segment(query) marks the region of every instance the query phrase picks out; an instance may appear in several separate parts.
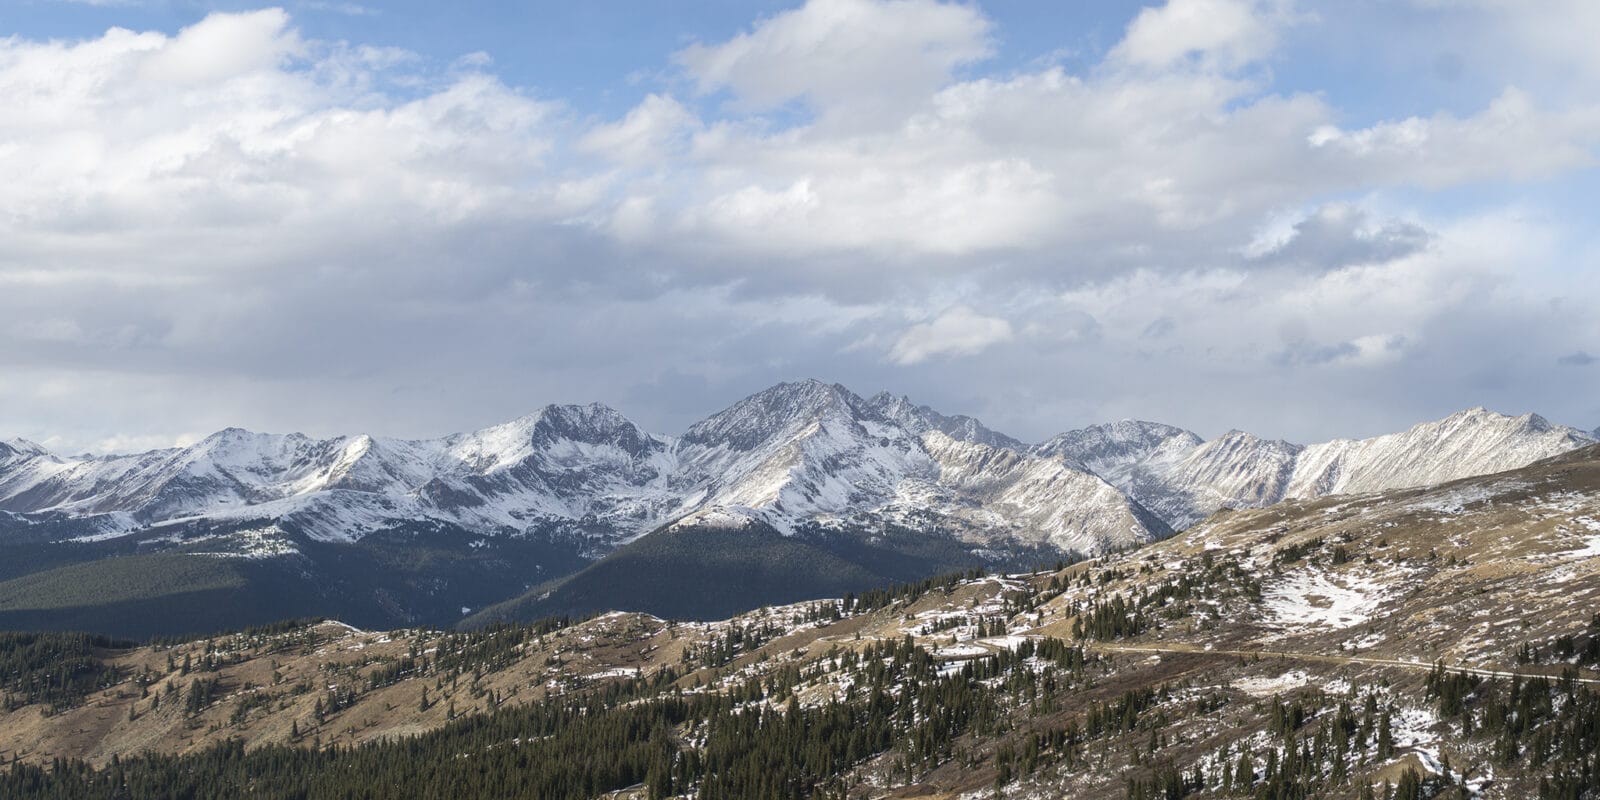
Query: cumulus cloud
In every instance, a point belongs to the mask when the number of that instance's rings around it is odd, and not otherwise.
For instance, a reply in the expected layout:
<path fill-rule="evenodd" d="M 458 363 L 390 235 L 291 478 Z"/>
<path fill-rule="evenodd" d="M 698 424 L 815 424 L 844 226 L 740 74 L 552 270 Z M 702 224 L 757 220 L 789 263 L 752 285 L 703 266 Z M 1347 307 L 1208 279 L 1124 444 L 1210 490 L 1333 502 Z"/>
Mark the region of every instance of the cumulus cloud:
<path fill-rule="evenodd" d="M 1278 40 L 1275 13 L 1262 4 L 1248 0 L 1170 0 L 1164 6 L 1143 8 L 1129 26 L 1124 38 L 1111 52 L 1112 59 L 1147 68 L 1166 68 L 1192 61 L 1219 68 L 1235 68 L 1262 58 L 1273 50 Z"/>
<path fill-rule="evenodd" d="M 1576 399 L 1533 402 L 1553 373 L 1528 373 L 1526 352 L 1565 353 L 1600 332 L 1595 291 L 1563 271 L 1584 267 L 1572 233 L 1493 188 L 1582 174 L 1600 141 L 1596 104 L 1505 87 L 1449 112 L 1422 105 L 1390 119 L 1347 113 L 1335 92 L 1279 90 L 1262 64 L 1285 57 L 1286 26 L 1316 24 L 1288 4 L 1181 0 L 1135 15 L 1102 61 L 1075 72 L 1058 65 L 995 66 L 1006 34 L 975 5 L 916 0 L 812 0 L 730 36 L 661 55 L 674 76 L 610 119 L 538 87 L 508 86 L 479 55 L 440 65 L 406 51 L 310 39 L 283 10 L 211 15 L 174 34 L 116 29 L 78 42 L 0 39 L 0 270 L 0 415 L 18 434 L 77 447 L 143 446 L 226 425 L 428 435 L 494 422 L 551 401 L 612 401 L 662 432 L 769 382 L 808 375 L 897 391 L 1031 438 L 1107 418 L 1144 416 L 1215 431 L 1238 426 L 1301 438 L 1373 431 L 1478 402 L 1599 416 Z M 1301 412 L 1281 398 L 1305 392 L 1336 413 Z M 1465 186 L 1473 203 L 1429 203 Z M 1568 383 L 1594 371 L 1561 370 Z"/>
<path fill-rule="evenodd" d="M 1284 4 L 1181 0 L 1136 16 L 1106 64 L 1125 64 L 1138 53 L 1141 70 L 1095 69 L 1079 75 L 1055 66 L 965 79 L 952 76 L 953 52 L 975 57 L 988 24 L 973 7 L 855 1 L 815 2 L 770 18 L 724 44 L 692 46 L 678 57 L 701 87 L 726 87 L 761 108 L 797 97 L 820 97 L 821 120 L 778 126 L 758 115 L 694 121 L 678 116 L 674 130 L 694 130 L 688 157 L 660 162 L 670 178 L 630 186 L 609 212 L 617 229 L 686 252 L 709 272 L 720 269 L 709 254 L 760 252 L 770 265 L 758 274 L 741 276 L 752 291 L 773 284 L 840 293 L 859 256 L 878 264 L 917 264 L 892 275 L 893 280 L 936 279 L 965 271 L 971 257 L 1001 264 L 1010 278 L 1081 280 L 1142 264 L 1191 265 L 1196 257 L 1223 261 L 1263 218 L 1354 191 L 1452 187 L 1510 178 L 1534 180 L 1587 166 L 1600 137 L 1595 105 L 1551 109 L 1510 87 L 1474 114 L 1439 113 L 1340 127 L 1341 113 L 1322 94 L 1264 92 L 1262 80 L 1191 67 L 1193 52 L 1234 63 L 1265 56 L 1282 26 L 1305 20 Z M 837 82 L 828 65 L 901 49 L 921 53 L 956 29 L 970 33 L 962 47 L 932 47 L 933 56 L 895 56 L 925 77 L 911 82 L 867 66 L 851 65 Z M 857 27 L 839 21 L 887 13 L 912 21 L 885 34 L 882 45 L 856 47 Z M 1382 222 L 1363 246 L 1375 249 L 1421 246 L 1420 232 Z M 1165 30 L 1200 37 L 1160 58 L 1152 37 Z M 662 101 L 652 96 L 615 125 L 630 129 L 655 116 Z M 874 108 L 841 128 L 825 112 L 858 100 Z M 1071 249 L 1080 255 L 1066 263 L 1039 254 Z M 870 99 L 881 80 L 897 100 Z M 851 44 L 851 55 L 830 51 Z"/>
<path fill-rule="evenodd" d="M 1412 221 L 1394 220 L 1375 225 L 1364 210 L 1347 204 L 1332 204 L 1322 207 L 1294 223 L 1288 234 L 1277 241 L 1257 243 L 1250 256 L 1257 263 L 1288 265 L 1324 270 L 1362 264 L 1385 263 L 1416 253 L 1427 246 L 1432 236 L 1424 227 Z"/>
<path fill-rule="evenodd" d="M 1600 108 L 1590 106 L 1554 111 L 1542 110 L 1530 95 L 1513 87 L 1502 92 L 1481 112 L 1464 118 L 1448 113 L 1385 122 L 1352 131 L 1322 125 L 1308 138 L 1313 148 L 1348 158 L 1377 174 L 1383 172 L 1432 189 L 1491 179 L 1534 179 L 1596 164 L 1595 147 L 1600 138 Z"/>
<path fill-rule="evenodd" d="M 798 99 L 841 124 L 853 115 L 877 118 L 922 101 L 945 84 L 956 67 L 986 58 L 991 52 L 991 22 L 973 6 L 927 0 L 811 0 L 800 7 L 763 20 L 750 30 L 722 43 L 693 45 L 679 52 L 675 59 L 689 71 L 702 93 L 728 89 L 742 107 L 765 110 Z"/>
<path fill-rule="evenodd" d="M 651 94 L 619 121 L 600 125 L 588 131 L 579 141 L 579 148 L 616 161 L 638 166 L 650 166 L 676 156 L 688 143 L 690 134 L 700 126 L 700 121 L 688 108 L 670 96 Z"/>
<path fill-rule="evenodd" d="M 975 355 L 994 345 L 1010 340 L 1013 334 L 1011 325 L 1007 320 L 983 316 L 964 306 L 954 306 L 930 321 L 911 326 L 905 331 L 890 350 L 889 356 L 894 362 L 904 365 L 913 365 L 935 357 Z"/>
<path fill-rule="evenodd" d="M 154 43 L 139 62 L 139 77 L 147 84 L 186 84 L 224 81 L 244 74 L 272 68 L 301 53 L 299 38 L 288 26 L 289 16 L 281 8 L 240 14 L 214 14 L 181 31 L 176 37 Z"/>
<path fill-rule="evenodd" d="M 1301 339 L 1291 341 L 1273 357 L 1273 361 L 1282 366 L 1314 366 L 1336 364 L 1359 366 L 1371 366 L 1390 363 L 1400 359 L 1405 343 L 1405 338 L 1401 336 L 1374 334 L 1334 343 L 1322 343 Z"/>

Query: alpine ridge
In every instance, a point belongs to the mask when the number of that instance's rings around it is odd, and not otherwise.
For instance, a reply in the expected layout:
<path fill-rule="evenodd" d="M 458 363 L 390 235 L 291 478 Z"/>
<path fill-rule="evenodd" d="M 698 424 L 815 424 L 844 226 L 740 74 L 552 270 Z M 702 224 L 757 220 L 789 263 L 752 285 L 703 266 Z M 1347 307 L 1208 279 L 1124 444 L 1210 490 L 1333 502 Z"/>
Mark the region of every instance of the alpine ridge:
<path fill-rule="evenodd" d="M 1 580 L 107 557 L 178 553 L 228 561 L 230 570 L 277 570 L 273 582 L 312 580 L 320 591 L 358 599 L 386 625 L 422 621 L 459 607 L 461 613 L 542 585 L 637 543 L 634 558 L 713 563 L 707 548 L 750 547 L 804 561 L 807 546 L 864 570 L 860 581 L 912 578 L 925 569 L 1034 564 L 1043 559 L 1103 554 L 1167 537 L 1220 509 L 1267 506 L 1283 500 L 1421 486 L 1511 469 L 1594 442 L 1594 436 L 1530 415 L 1511 417 L 1476 408 L 1383 437 L 1302 445 L 1232 431 L 1208 442 L 1190 431 L 1158 423 L 1126 421 L 1077 429 L 1029 446 L 968 416 L 948 416 L 888 392 L 865 398 L 838 384 L 807 380 L 773 385 L 693 425 L 676 438 L 651 434 L 605 405 L 553 405 L 501 425 L 424 441 L 353 435 L 321 439 L 226 429 L 188 446 L 128 455 L 62 457 L 26 440 L 0 441 L 0 547 L 24 547 Z M 789 574 L 787 596 L 804 596 L 806 581 Z M 766 531 L 737 538 L 682 531 Z"/>
<path fill-rule="evenodd" d="M 625 611 L 461 630 L 362 630 L 336 621 L 294 622 L 142 645 L 79 634 L 7 634 L 0 711 L 0 796 L 21 798 L 300 797 L 379 786 L 383 797 L 1001 797 L 1148 800 L 1183 797 L 1519 799 L 1593 797 L 1600 782 L 1593 765 L 1600 728 L 1600 452 L 1594 445 L 1509 471 L 1421 488 L 1304 500 L 1218 515 L 1152 546 L 1034 572 L 994 575 L 971 569 L 892 587 L 762 607 L 699 622 Z M 680 565 L 653 562 L 654 575 Z"/>
<path fill-rule="evenodd" d="M 1152 423 L 1124 422 L 1065 433 L 1035 448 L 1035 452 L 1082 464 L 1108 480 L 1176 529 L 1184 529 L 1222 508 L 1263 507 L 1280 501 L 1424 486 L 1512 469 L 1596 442 L 1596 437 L 1579 429 L 1553 424 L 1534 413 L 1513 417 L 1476 407 L 1396 433 L 1358 440 L 1344 439 L 1309 445 L 1264 439 L 1236 429 L 1206 443 L 1190 432 Z"/>
<path fill-rule="evenodd" d="M 1300 446 L 1235 430 L 1210 441 L 1172 425 L 1128 420 L 1073 430 L 1031 447 L 964 416 L 948 416 L 885 392 L 865 400 L 842 386 L 809 380 L 771 386 L 694 425 L 676 439 L 646 433 L 620 413 L 604 405 L 553 405 L 505 424 L 431 440 L 402 440 L 359 435 L 323 439 L 225 429 L 189 447 L 118 456 L 62 458 L 27 440 L 0 441 L 0 509 L 22 516 L 55 515 L 93 522 L 98 537 L 196 521 L 285 520 L 322 541 L 351 541 L 373 532 L 426 519 L 487 536 L 558 530 L 578 532 L 602 551 L 668 523 L 716 515 L 756 518 L 785 532 L 807 523 L 842 525 L 889 520 L 914 527 L 942 526 L 976 542 L 1015 537 L 1068 552 L 1097 553 L 1164 536 L 1225 507 L 1258 507 L 1289 499 L 1420 486 L 1509 469 L 1594 442 L 1595 436 L 1530 414 L 1514 418 L 1476 407 L 1396 434 Z"/>
<path fill-rule="evenodd" d="M 371 533 L 425 520 L 489 536 L 554 530 L 581 535 L 600 552 L 668 523 L 716 514 L 756 519 L 787 533 L 806 523 L 840 526 L 889 521 L 916 527 L 941 526 L 985 547 L 1011 537 L 1065 552 L 1098 552 L 1144 541 L 1168 531 L 1150 514 L 1089 469 L 1034 454 L 969 417 L 950 417 L 886 394 L 867 400 L 838 385 L 806 380 L 770 387 L 694 425 L 676 439 L 650 435 L 606 405 L 552 406 L 502 425 L 433 440 L 399 440 L 360 435 L 317 440 L 300 434 L 270 435 L 229 428 L 188 447 L 124 456 L 61 458 L 36 448 L 7 447 L 0 476 L 0 509 L 26 515 L 54 514 L 94 522 L 95 537 L 197 522 L 282 522 L 321 541 L 353 541 Z"/>

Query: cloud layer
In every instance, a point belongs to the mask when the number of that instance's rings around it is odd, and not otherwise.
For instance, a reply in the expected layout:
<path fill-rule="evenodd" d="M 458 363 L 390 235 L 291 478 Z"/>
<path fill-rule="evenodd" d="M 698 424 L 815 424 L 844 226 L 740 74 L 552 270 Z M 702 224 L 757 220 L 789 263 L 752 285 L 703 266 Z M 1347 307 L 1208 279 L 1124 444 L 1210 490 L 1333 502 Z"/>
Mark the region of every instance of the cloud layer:
<path fill-rule="evenodd" d="M 662 431 L 772 381 L 814 374 L 870 391 L 887 387 L 1031 438 L 1110 417 L 1152 417 L 1214 433 L 1236 426 L 1305 439 L 1376 432 L 1473 404 L 1542 412 L 1589 428 L 1600 419 L 1600 370 L 1578 369 L 1600 345 L 1594 240 L 1574 211 L 1542 200 L 1547 187 L 1593 186 L 1600 108 L 1588 95 L 1492 80 L 1477 104 L 1357 121 L 1333 92 L 1282 87 L 1275 77 L 1293 37 L 1316 35 L 1318 10 L 1274 1 L 1178 0 L 1131 15 L 1121 37 L 1081 71 L 1050 63 L 999 70 L 1006 33 L 977 6 L 920 0 L 811 0 L 730 37 L 661 54 L 665 77 L 619 118 L 596 118 L 569 100 L 503 82 L 478 58 L 441 66 L 404 51 L 307 38 L 283 10 L 211 15 L 174 34 L 116 29 L 78 41 L 0 40 L 0 241 L 0 429 L 70 449 L 156 446 L 225 425 L 426 435 L 491 422 L 548 402 L 606 400 Z M 1518 30 L 1530 49 L 1546 37 L 1537 14 L 1486 1 L 1447 11 Z"/>

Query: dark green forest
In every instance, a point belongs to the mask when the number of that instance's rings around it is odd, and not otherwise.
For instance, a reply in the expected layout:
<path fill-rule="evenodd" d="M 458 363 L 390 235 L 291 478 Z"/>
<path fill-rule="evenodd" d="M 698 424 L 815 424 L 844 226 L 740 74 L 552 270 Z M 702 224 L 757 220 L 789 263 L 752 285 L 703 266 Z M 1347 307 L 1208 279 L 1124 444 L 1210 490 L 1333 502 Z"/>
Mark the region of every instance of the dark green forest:
<path fill-rule="evenodd" d="M 1061 640 L 1046 639 L 951 667 L 908 640 L 873 642 L 859 650 L 835 649 L 818 661 L 710 690 L 683 687 L 678 670 L 616 682 L 531 705 L 470 714 L 425 735 L 357 747 L 271 746 L 248 750 L 236 739 L 191 756 L 141 755 L 117 759 L 103 769 L 63 759 L 42 767 L 15 762 L 0 773 L 0 795 L 9 798 L 434 798 L 582 798 L 638 786 L 651 797 L 752 798 L 843 797 L 852 793 L 852 768 L 875 758 L 897 781 L 911 782 L 941 767 L 989 771 L 997 788 L 1047 769 L 1096 770 L 1109 752 L 1131 752 L 1137 765 L 1125 782 L 1128 800 L 1200 796 L 1281 800 L 1333 796 L 1411 800 L 1463 796 L 1459 773 L 1423 778 L 1412 772 L 1387 785 L 1366 780 L 1370 767 L 1394 756 L 1393 709 L 1378 691 L 1359 691 L 1342 698 L 1313 693 L 1271 699 L 1262 718 L 1273 744 L 1252 751 L 1225 745 L 1204 763 L 1178 764 L 1144 756 L 1165 738 L 1172 701 L 1185 687 L 1164 684 L 1108 692 L 1097 684 L 1115 677 L 1097 657 Z M 1424 693 L 1460 740 L 1492 747 L 1499 770 L 1537 775 L 1540 800 L 1579 800 L 1600 790 L 1600 695 L 1571 678 L 1483 679 L 1438 668 L 1424 682 Z M 110 643 L 84 637 L 4 637 L 7 689 L 44 699 L 63 689 L 49 674 L 66 674 L 68 688 L 106 680 L 91 669 L 73 671 L 84 651 Z M 460 673 L 502 659 L 519 637 L 457 634 L 433 668 Z M 801 704 L 795 689 L 826 673 L 848 689 L 822 703 Z M 1229 703 L 1226 696 L 1203 696 L 1193 701 L 1198 714 Z M 527 629 L 528 637 L 558 626 L 560 622 Z M 1070 705 L 1088 692 L 1103 699 Z"/>

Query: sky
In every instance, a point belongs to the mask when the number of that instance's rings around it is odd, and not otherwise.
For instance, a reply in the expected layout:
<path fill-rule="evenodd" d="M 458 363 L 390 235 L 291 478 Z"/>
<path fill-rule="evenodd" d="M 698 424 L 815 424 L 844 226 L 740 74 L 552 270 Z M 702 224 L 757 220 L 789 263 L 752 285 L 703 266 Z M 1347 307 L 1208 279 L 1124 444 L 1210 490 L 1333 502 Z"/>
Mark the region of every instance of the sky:
<path fill-rule="evenodd" d="M 1164 4 L 856 0 L 573 3 L 291 0 L 280 6 L 201 0 L 5 0 L 0 6 L 0 438 L 24 436 L 61 452 L 125 452 L 192 442 L 219 428 L 424 437 L 487 426 L 553 403 L 602 401 L 664 435 L 775 382 L 815 376 L 866 393 L 887 390 L 1032 441 L 1092 423 L 1135 417 L 1181 425 L 1209 437 L 1234 428 L 1302 442 L 1385 433 L 1475 405 L 1592 429 L 1600 418 L 1600 70 L 1600 5 L 1587 0 L 1170 0 Z"/>

